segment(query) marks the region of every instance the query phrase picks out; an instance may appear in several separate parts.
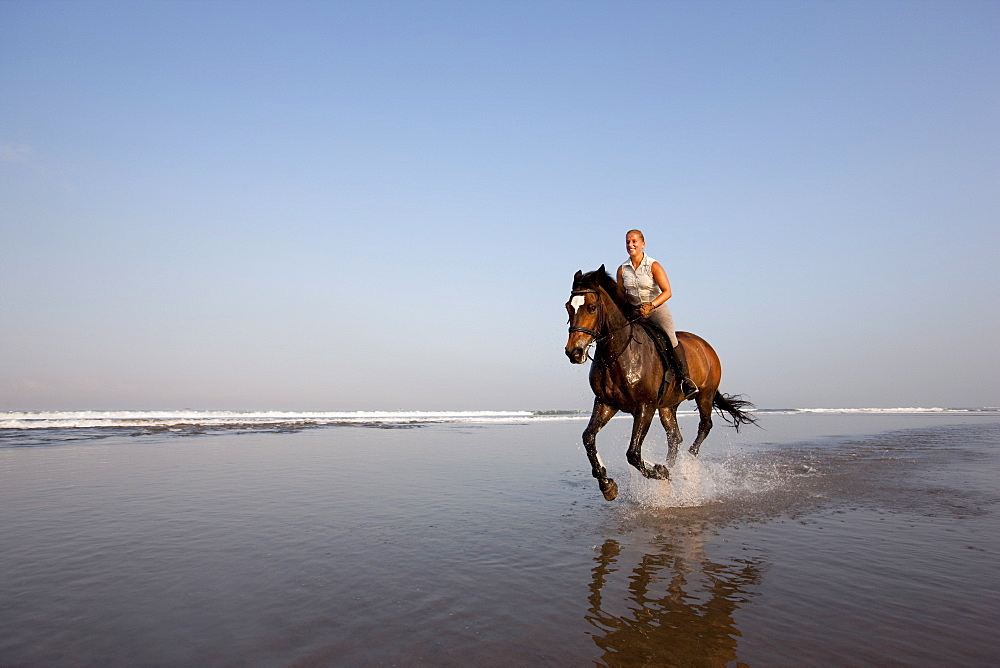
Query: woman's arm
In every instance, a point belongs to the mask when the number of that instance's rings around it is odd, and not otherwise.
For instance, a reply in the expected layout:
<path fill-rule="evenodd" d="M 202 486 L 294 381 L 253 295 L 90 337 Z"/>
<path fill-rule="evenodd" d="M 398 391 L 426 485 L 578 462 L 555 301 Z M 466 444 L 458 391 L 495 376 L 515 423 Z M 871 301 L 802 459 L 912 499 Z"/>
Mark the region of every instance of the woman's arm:
<path fill-rule="evenodd" d="M 651 269 L 653 278 L 657 285 L 661 289 L 661 293 L 654 298 L 651 302 L 642 306 L 640 310 L 643 317 L 647 317 L 652 310 L 666 302 L 672 296 L 672 292 L 668 278 L 663 268 L 659 262 L 653 262 Z"/>

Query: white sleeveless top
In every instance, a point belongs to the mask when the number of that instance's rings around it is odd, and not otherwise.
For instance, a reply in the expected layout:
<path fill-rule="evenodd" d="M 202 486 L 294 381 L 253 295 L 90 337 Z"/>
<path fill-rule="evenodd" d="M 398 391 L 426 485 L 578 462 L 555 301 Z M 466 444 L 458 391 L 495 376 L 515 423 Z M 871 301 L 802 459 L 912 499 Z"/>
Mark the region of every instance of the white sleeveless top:
<path fill-rule="evenodd" d="M 637 269 L 633 268 L 630 258 L 621 265 L 624 286 L 627 299 L 631 304 L 636 305 L 650 302 L 658 296 L 662 291 L 655 281 L 652 272 L 652 265 L 656 261 L 647 254 L 645 254 Z"/>

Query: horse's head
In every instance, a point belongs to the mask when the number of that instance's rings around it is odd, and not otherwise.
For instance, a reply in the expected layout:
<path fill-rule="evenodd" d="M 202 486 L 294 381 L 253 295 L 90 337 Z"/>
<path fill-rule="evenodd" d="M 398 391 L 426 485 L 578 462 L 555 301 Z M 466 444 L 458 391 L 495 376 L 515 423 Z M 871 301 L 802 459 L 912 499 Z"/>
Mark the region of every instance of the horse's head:
<path fill-rule="evenodd" d="M 588 349 L 596 340 L 602 324 L 602 308 L 599 282 L 593 279 L 597 273 L 607 276 L 603 264 L 599 270 L 584 275 L 580 270 L 575 275 L 570 300 L 565 304 L 569 317 L 569 337 L 565 348 L 565 352 L 570 361 L 576 365 L 586 362 Z"/>

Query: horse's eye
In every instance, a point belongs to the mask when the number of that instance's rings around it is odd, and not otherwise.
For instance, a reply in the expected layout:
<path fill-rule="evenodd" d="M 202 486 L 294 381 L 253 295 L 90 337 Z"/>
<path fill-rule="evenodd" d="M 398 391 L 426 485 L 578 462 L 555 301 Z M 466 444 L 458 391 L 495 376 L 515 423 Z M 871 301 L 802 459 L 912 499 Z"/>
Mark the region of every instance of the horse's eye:
<path fill-rule="evenodd" d="M 593 313 L 597 311 L 597 306 L 592 304 L 587 307 L 588 312 Z"/>

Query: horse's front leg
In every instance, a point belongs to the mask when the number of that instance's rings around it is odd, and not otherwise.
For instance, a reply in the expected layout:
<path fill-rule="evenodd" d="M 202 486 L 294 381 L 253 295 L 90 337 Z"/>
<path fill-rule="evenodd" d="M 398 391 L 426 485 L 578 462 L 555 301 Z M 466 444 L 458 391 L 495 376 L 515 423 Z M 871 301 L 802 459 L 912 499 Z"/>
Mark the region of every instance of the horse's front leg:
<path fill-rule="evenodd" d="M 596 448 L 596 435 L 619 410 L 595 400 L 591 418 L 583 434 L 583 442 L 587 455 L 592 467 L 592 474 L 598 480 L 600 489 L 606 500 L 614 500 L 618 494 L 618 487 L 614 480 L 608 477 L 606 470 Z"/>
<path fill-rule="evenodd" d="M 634 419 L 631 440 L 627 455 L 628 462 L 636 468 L 647 478 L 660 479 L 665 479 L 669 477 L 669 470 L 662 464 L 652 464 L 642 459 L 642 444 L 649 430 L 656 408 L 650 404 L 643 404 L 633 415 Z"/>
<path fill-rule="evenodd" d="M 668 447 L 667 466 L 670 467 L 674 466 L 679 449 L 679 445 L 682 443 L 683 439 L 676 417 L 676 406 L 671 407 L 661 407 L 659 410 L 660 421 L 666 433 L 668 441 Z"/>

